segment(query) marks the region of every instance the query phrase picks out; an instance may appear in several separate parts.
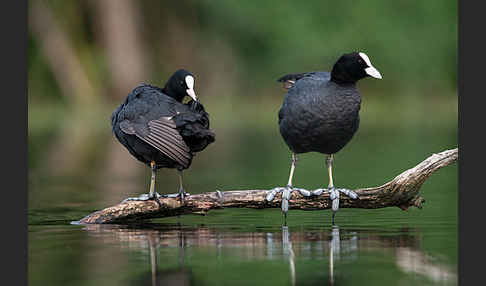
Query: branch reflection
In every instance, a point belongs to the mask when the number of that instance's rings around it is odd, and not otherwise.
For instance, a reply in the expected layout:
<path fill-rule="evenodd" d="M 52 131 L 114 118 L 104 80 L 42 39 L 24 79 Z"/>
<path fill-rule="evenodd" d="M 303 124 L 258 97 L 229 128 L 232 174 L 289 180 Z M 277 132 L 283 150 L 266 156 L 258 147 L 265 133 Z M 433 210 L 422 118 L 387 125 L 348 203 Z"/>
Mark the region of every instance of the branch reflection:
<path fill-rule="evenodd" d="M 385 252 L 398 269 L 405 273 L 419 274 L 435 282 L 454 281 L 457 277 L 456 270 L 441 264 L 429 254 L 423 252 L 420 247 L 421 236 L 419 230 L 404 228 L 392 231 L 376 230 L 341 229 L 337 227 L 306 230 L 296 229 L 291 232 L 288 226 L 268 231 L 261 230 L 246 232 L 207 227 L 194 227 L 179 225 L 168 225 L 150 224 L 141 226 L 101 225 L 87 225 L 83 228 L 91 235 L 107 243 L 116 243 L 125 248 L 145 252 L 149 255 L 151 271 L 136 281 L 137 285 L 191 285 L 194 281 L 190 264 L 185 261 L 185 252 L 188 248 L 192 250 L 202 248 L 215 252 L 215 256 L 219 261 L 223 257 L 237 257 L 244 260 L 277 260 L 288 261 L 288 274 L 292 285 L 302 284 L 309 277 L 299 276 L 299 261 L 305 261 L 309 259 L 322 260 L 324 264 L 328 263 L 328 268 L 320 266 L 315 274 L 322 279 L 328 280 L 330 286 L 340 284 L 353 269 L 352 264 L 365 252 Z M 178 248 L 178 259 L 177 266 L 169 269 L 165 266 L 162 272 L 156 263 L 161 260 L 165 262 L 170 258 L 160 256 L 161 249 Z"/>

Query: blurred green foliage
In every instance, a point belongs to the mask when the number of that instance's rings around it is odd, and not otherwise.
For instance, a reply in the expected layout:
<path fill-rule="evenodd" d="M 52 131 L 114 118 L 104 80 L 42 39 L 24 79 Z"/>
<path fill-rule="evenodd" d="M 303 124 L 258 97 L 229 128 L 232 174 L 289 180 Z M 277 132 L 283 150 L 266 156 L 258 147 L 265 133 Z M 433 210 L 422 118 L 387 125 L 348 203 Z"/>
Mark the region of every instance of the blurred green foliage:
<path fill-rule="evenodd" d="M 176 67 L 164 65 L 164 58 L 180 52 L 174 46 L 172 50 L 164 50 L 164 38 L 170 32 L 168 24 L 181 25 L 182 39 L 179 45 L 184 46 L 184 36 L 191 35 L 190 41 L 197 43 L 191 52 L 197 59 L 215 41 L 221 41 L 229 47 L 236 60 L 232 68 L 237 70 L 240 78 L 238 89 L 246 89 L 245 96 L 259 96 L 259 91 L 275 84 L 275 79 L 285 73 L 315 70 L 329 70 L 335 61 L 342 53 L 354 50 L 365 51 L 384 76 L 381 86 L 386 85 L 393 90 L 412 86 L 416 88 L 437 86 L 456 89 L 457 83 L 457 1 L 307 1 L 274 1 L 270 0 L 252 1 L 171 1 L 139 1 L 140 17 L 143 24 L 143 33 L 148 52 L 154 60 L 153 79 L 161 84 Z M 92 81 L 100 85 L 110 77 L 102 49 L 96 41 L 93 30 L 96 15 L 85 1 L 51 1 L 45 1 L 69 36 Z M 28 96 L 45 99 L 56 96 L 59 91 L 54 88 L 56 84 L 40 54 L 36 39 L 31 35 L 29 39 L 29 85 L 32 89 Z M 214 49 L 210 51 L 214 60 L 220 51 Z M 199 61 L 193 61 L 193 66 L 199 65 Z M 400 95 L 396 91 L 388 95 Z M 238 95 L 239 91 L 235 89 L 234 94 Z M 197 70 L 204 68 L 192 67 Z"/>
<path fill-rule="evenodd" d="M 228 40 L 237 52 L 240 59 L 239 63 L 262 84 L 270 78 L 274 78 L 285 72 L 329 69 L 335 61 L 342 53 L 355 50 L 366 51 L 376 65 L 383 69 L 387 84 L 399 86 L 421 84 L 437 81 L 454 87 L 457 79 L 457 1 L 304 1 L 265 1 L 201 1 L 194 8 L 201 31 L 201 43 L 208 35 L 219 35 Z"/>
<path fill-rule="evenodd" d="M 457 1 L 445 1 L 233 1 L 163 1 L 131 1 L 131 14 L 138 26 L 135 30 L 147 61 L 146 77 L 135 80 L 162 85 L 174 70 L 184 67 L 194 72 L 197 79 L 195 87 L 211 116 L 211 125 L 217 135 L 217 142 L 200 155 L 191 168 L 198 173 L 215 158 L 219 159 L 227 177 L 234 181 L 242 180 L 246 171 L 253 175 L 262 174 L 249 167 L 259 161 L 263 153 L 268 160 L 278 158 L 285 163 L 281 166 L 269 161 L 268 168 L 287 176 L 288 152 L 277 130 L 277 113 L 285 93 L 276 81 L 282 74 L 316 70 L 330 70 L 334 62 L 342 53 L 354 50 L 365 51 L 383 76 L 383 80 L 366 79 L 358 84 L 363 96 L 360 130 L 345 152 L 353 152 L 352 146 L 366 144 L 364 150 L 381 150 L 388 144 L 377 139 L 383 134 L 397 134 L 393 144 L 402 142 L 399 136 L 407 136 L 414 144 L 399 148 L 414 155 L 417 160 L 424 157 L 424 152 L 453 147 L 457 142 Z M 124 164 L 106 161 L 114 140 L 108 120 L 113 109 L 135 85 L 116 90 L 114 78 L 115 71 L 108 60 L 111 52 L 103 42 L 107 35 L 100 25 L 110 11 L 100 12 L 96 1 L 29 1 L 30 12 L 35 3 L 42 3 L 51 14 L 70 44 L 93 89 L 94 101 L 77 101 L 69 94 L 64 94 L 43 49 L 43 41 L 30 25 L 28 54 L 29 130 L 29 166 L 31 171 L 45 172 L 58 163 L 47 162 L 60 142 L 79 141 L 65 158 L 80 161 L 78 171 L 100 175 L 107 165 Z M 434 142 L 443 142 L 426 151 L 420 141 L 428 136 L 434 138 Z M 251 156 L 241 145 L 250 140 L 257 141 Z M 147 177 L 143 165 L 137 165 L 141 183 Z M 258 178 L 255 183 L 275 180 L 275 178 Z M 244 167 L 238 156 L 250 162 Z M 122 154 L 134 161 L 124 150 Z M 228 174 L 231 166 L 235 174 Z"/>
<path fill-rule="evenodd" d="M 250 166 L 257 164 L 285 177 L 287 173 L 288 150 L 278 134 L 277 113 L 285 93 L 275 80 L 285 73 L 318 70 L 330 70 L 334 62 L 342 53 L 354 50 L 365 51 L 383 75 L 383 80 L 366 79 L 358 83 L 363 99 L 360 130 L 344 152 L 355 152 L 354 161 L 364 158 L 363 150 L 384 150 L 379 147 L 401 143 L 406 135 L 414 144 L 401 146 L 393 158 L 394 147 L 383 153 L 399 170 L 410 165 L 402 155 L 404 151 L 418 160 L 425 156 L 424 152 L 434 152 L 457 145 L 457 1 L 211 1 L 130 1 L 130 14 L 137 24 L 135 32 L 146 60 L 145 77 L 134 79 L 132 84 L 116 90 L 115 71 L 110 64 L 111 52 L 102 40 L 109 36 L 100 23 L 108 17 L 107 13 L 120 13 L 120 11 L 101 11 L 96 1 L 29 1 L 30 14 L 34 13 L 33 4 L 42 3 L 65 36 L 93 88 L 94 101 L 78 101 L 70 94 L 64 94 L 43 47 L 44 43 L 30 23 L 28 56 L 29 130 L 28 151 L 31 193 L 53 169 L 61 169 L 74 182 L 80 182 L 75 176 L 95 177 L 92 184 L 98 184 L 100 178 L 115 182 L 121 179 L 104 174 L 108 166 L 121 165 L 135 177 L 120 176 L 143 186 L 147 175 L 143 164 L 135 163 L 136 170 L 125 165 L 133 160 L 125 150 L 110 158 L 114 140 L 108 119 L 112 111 L 136 84 L 143 81 L 162 85 L 174 70 L 184 67 L 194 72 L 197 79 L 195 87 L 211 116 L 211 125 L 217 135 L 216 143 L 199 155 L 191 168 L 195 174 L 204 174 L 204 166 L 218 161 L 225 178 L 212 178 L 205 175 L 194 178 L 213 188 L 216 179 L 219 183 L 242 182 L 252 185 L 277 181 Z M 431 137 L 439 144 L 427 150 L 420 141 Z M 74 163 L 75 168 L 52 158 L 58 149 L 62 151 L 60 158 Z M 392 143 L 379 140 L 381 134 L 396 135 Z M 169 186 L 177 177 L 165 176 Z M 250 150 L 242 146 L 251 140 Z M 354 176 L 349 172 L 342 174 L 348 178 Z M 245 182 L 245 177 L 252 175 L 253 179 Z M 361 151 L 351 146 L 364 146 Z M 268 163 L 260 162 L 263 155 Z"/>

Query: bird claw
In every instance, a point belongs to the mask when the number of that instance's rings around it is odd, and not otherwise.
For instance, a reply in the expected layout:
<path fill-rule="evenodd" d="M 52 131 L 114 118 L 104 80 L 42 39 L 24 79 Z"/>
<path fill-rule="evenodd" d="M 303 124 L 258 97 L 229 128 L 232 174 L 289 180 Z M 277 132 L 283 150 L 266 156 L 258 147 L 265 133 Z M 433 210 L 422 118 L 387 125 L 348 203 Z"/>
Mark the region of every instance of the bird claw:
<path fill-rule="evenodd" d="M 315 195 L 313 192 L 300 188 L 296 188 L 289 186 L 285 187 L 277 187 L 270 190 L 269 190 L 267 195 L 265 199 L 267 201 L 272 201 L 278 193 L 282 192 L 286 189 L 290 189 L 289 194 L 290 195 L 286 196 L 289 200 L 291 195 L 291 193 L 295 191 L 298 191 L 301 195 L 305 197 L 309 197 Z"/>
<path fill-rule="evenodd" d="M 265 199 L 268 202 L 273 200 L 278 193 L 282 192 L 282 200 L 281 207 L 282 211 L 285 216 L 288 211 L 288 201 L 290 198 L 291 194 L 293 190 L 292 187 L 288 186 L 286 187 L 277 187 L 270 190 L 269 191 Z"/>
<path fill-rule="evenodd" d="M 332 207 L 333 215 L 332 220 L 334 225 L 334 216 L 335 214 L 339 209 L 340 192 L 348 196 L 349 198 L 354 199 L 358 199 L 359 197 L 357 193 L 351 190 L 347 189 L 338 189 L 334 187 L 331 187 L 327 189 L 322 188 L 311 191 L 309 191 L 301 189 L 297 189 L 302 195 L 307 197 L 312 196 L 319 196 L 326 192 L 329 193 L 330 200 L 332 201 Z"/>
<path fill-rule="evenodd" d="M 182 189 L 179 194 L 179 195 L 181 202 L 182 203 L 183 203 L 185 198 L 189 196 L 190 194 L 184 191 L 184 189 Z"/>
<path fill-rule="evenodd" d="M 120 203 L 124 203 L 130 201 L 141 201 L 154 200 L 159 204 L 157 205 L 161 206 L 161 204 L 159 200 L 160 197 L 164 197 L 156 192 L 152 195 L 146 193 L 141 195 L 137 197 L 130 197 L 125 199 Z"/>
<path fill-rule="evenodd" d="M 270 190 L 269 191 L 265 199 L 268 202 L 273 200 L 278 193 L 282 192 L 282 201 L 281 208 L 284 215 L 286 216 L 287 213 L 289 208 L 289 201 L 293 192 L 298 191 L 302 196 L 309 197 L 313 195 L 310 191 L 303 189 L 299 188 L 295 188 L 291 186 L 288 186 L 284 187 L 277 187 Z"/>
<path fill-rule="evenodd" d="M 338 189 L 334 187 L 331 187 L 327 189 L 319 189 L 312 191 L 312 194 L 315 195 L 320 195 L 325 192 L 328 192 L 331 200 L 339 199 L 341 193 L 345 194 L 347 196 L 352 199 L 358 199 L 359 197 L 357 193 L 351 190 L 347 189 Z"/>
<path fill-rule="evenodd" d="M 293 192 L 293 188 L 290 186 L 288 186 L 284 188 L 283 191 L 282 195 L 282 199 L 289 200 L 292 192 Z"/>
<path fill-rule="evenodd" d="M 315 196 L 319 196 L 320 195 L 326 191 L 326 189 L 324 189 L 320 188 L 322 189 L 317 189 L 311 192 L 311 194 Z"/>
<path fill-rule="evenodd" d="M 181 194 L 177 193 L 173 193 L 175 194 L 164 194 L 163 197 L 170 198 L 175 198 L 179 196 Z"/>
<path fill-rule="evenodd" d="M 343 193 L 352 199 L 357 199 L 359 198 L 356 192 L 353 191 L 348 189 L 339 189 L 339 191 Z"/>
<path fill-rule="evenodd" d="M 328 189 L 330 199 L 334 201 L 336 198 L 339 199 L 339 190 L 333 187 L 332 187 Z"/>
<path fill-rule="evenodd" d="M 265 198 L 265 201 L 269 202 L 273 200 L 278 193 L 282 192 L 282 201 L 281 208 L 284 215 L 286 216 L 289 208 L 289 201 L 291 197 L 292 192 L 297 191 L 304 197 L 318 196 L 323 194 L 327 191 L 332 202 L 333 220 L 334 220 L 334 214 L 339 210 L 339 206 L 340 192 L 346 195 L 352 199 L 358 199 L 357 193 L 351 190 L 347 189 L 337 189 L 333 187 L 327 189 L 323 189 L 323 188 L 310 191 L 300 188 L 295 188 L 291 186 L 287 186 L 285 187 L 277 187 L 269 190 Z"/>
<path fill-rule="evenodd" d="M 181 197 L 182 202 L 186 197 L 190 196 L 190 193 L 188 193 L 184 191 L 182 192 L 171 194 L 164 194 L 163 197 L 172 198 L 176 198 Z"/>
<path fill-rule="evenodd" d="M 332 223 L 334 226 L 334 220 L 336 212 L 339 210 L 340 194 L 341 193 L 345 194 L 346 195 L 352 199 L 357 199 L 359 198 L 356 192 L 353 191 L 348 189 L 337 189 L 333 187 L 332 187 L 328 189 L 330 199 L 331 199 L 332 203 L 331 207 L 332 211 Z"/>
<path fill-rule="evenodd" d="M 294 188 L 294 190 L 299 192 L 302 196 L 307 197 L 309 197 L 313 195 L 313 192 L 300 188 Z"/>
<path fill-rule="evenodd" d="M 265 199 L 267 202 L 268 200 L 268 202 L 273 200 L 277 194 L 283 190 L 285 188 L 279 187 L 275 187 L 277 188 L 274 188 L 270 190 L 269 191 Z"/>
<path fill-rule="evenodd" d="M 218 199 L 222 200 L 224 195 L 223 194 L 220 190 L 216 190 L 216 195 L 218 198 Z"/>

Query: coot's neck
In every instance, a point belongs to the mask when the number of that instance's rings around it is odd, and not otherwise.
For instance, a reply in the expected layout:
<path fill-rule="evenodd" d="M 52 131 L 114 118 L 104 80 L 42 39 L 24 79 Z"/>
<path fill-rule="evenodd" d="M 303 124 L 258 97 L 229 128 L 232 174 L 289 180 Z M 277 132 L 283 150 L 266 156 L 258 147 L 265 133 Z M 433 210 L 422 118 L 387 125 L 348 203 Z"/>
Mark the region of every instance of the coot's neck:
<path fill-rule="evenodd" d="M 178 102 L 182 102 L 185 96 L 185 94 L 182 94 L 178 91 L 173 88 L 168 84 L 166 84 L 164 88 L 163 87 L 162 92 L 178 101 Z"/>
<path fill-rule="evenodd" d="M 337 63 L 333 66 L 332 72 L 331 70 L 331 81 L 332 81 L 340 85 L 353 85 L 358 81 L 352 77 L 343 67 L 343 66 Z"/>

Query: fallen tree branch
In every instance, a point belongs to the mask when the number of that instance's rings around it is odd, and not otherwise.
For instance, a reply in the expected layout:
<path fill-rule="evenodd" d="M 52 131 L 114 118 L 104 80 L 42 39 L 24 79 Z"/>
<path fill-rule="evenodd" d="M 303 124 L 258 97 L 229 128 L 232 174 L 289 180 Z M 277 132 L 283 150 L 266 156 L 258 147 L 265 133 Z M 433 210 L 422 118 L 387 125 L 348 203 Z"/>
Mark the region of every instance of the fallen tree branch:
<path fill-rule="evenodd" d="M 210 209 L 231 208 L 281 208 L 281 192 L 276 196 L 272 202 L 265 201 L 266 196 L 270 190 L 234 190 L 222 192 L 218 191 L 192 195 L 186 198 L 182 205 L 178 198 L 160 198 L 161 207 L 154 200 L 144 201 L 127 201 L 90 214 L 76 223 L 83 224 L 95 224 L 120 223 L 145 219 L 166 217 L 192 213 L 205 215 Z M 340 203 L 340 208 L 362 208 L 371 209 L 395 206 L 405 210 L 412 206 L 420 208 L 425 200 L 419 195 L 419 190 L 424 181 L 434 172 L 457 161 L 458 157 L 458 148 L 456 148 L 432 155 L 414 167 L 403 172 L 390 181 L 378 187 L 354 189 L 360 198 L 353 200 L 345 196 L 341 196 Z M 319 196 L 305 197 L 298 192 L 294 192 L 289 202 L 289 209 L 314 210 L 331 209 L 331 201 L 327 192 Z"/>

